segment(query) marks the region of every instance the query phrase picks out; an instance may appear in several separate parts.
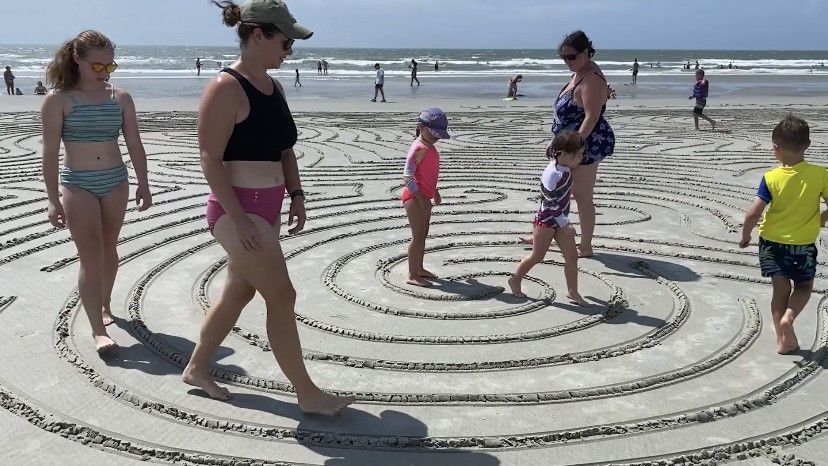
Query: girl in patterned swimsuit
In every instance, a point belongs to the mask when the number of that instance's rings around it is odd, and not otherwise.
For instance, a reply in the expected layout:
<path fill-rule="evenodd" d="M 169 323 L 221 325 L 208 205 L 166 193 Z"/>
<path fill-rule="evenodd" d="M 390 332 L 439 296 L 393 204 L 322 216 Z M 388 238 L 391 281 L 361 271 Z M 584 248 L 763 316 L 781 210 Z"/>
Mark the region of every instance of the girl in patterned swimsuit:
<path fill-rule="evenodd" d="M 44 98 L 42 109 L 43 139 L 43 171 L 48 201 L 48 219 L 55 228 L 67 227 L 76 246 L 79 260 L 78 288 L 82 304 L 90 324 L 96 350 L 102 355 L 118 347 L 105 330 L 114 320 L 110 307 L 111 295 L 119 265 L 117 245 L 129 197 L 128 171 L 123 161 L 119 138 L 122 133 L 133 167 L 137 184 L 134 200 L 142 212 L 152 205 L 145 151 L 141 141 L 133 100 L 127 92 L 112 87 L 106 82 L 117 67 L 114 59 L 116 46 L 101 32 L 87 30 L 63 44 L 47 68 L 47 77 L 56 89 Z M 65 148 L 63 167 L 59 168 L 59 156 L 61 140 Z"/>
<path fill-rule="evenodd" d="M 541 180 L 541 198 L 540 207 L 534 221 L 533 244 L 533 251 L 522 260 L 513 276 L 507 281 L 515 297 L 525 298 L 526 294 L 521 291 L 521 281 L 534 266 L 542 261 L 553 239 L 558 244 L 564 259 L 564 272 L 567 289 L 567 298 L 573 303 L 580 305 L 586 304 L 578 292 L 577 277 L 577 270 L 578 253 L 575 241 L 575 231 L 568 219 L 572 182 L 572 168 L 578 166 L 582 159 L 585 145 L 583 138 L 576 131 L 564 130 L 557 134 L 547 149 L 547 157 L 552 159 L 543 173 Z"/>

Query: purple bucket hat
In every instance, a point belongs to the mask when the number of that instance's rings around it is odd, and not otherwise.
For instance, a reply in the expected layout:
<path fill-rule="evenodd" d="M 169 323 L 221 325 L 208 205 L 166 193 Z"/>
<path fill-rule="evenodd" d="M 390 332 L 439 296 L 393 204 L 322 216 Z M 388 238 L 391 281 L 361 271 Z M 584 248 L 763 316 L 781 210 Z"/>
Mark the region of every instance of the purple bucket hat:
<path fill-rule="evenodd" d="M 440 108 L 435 107 L 425 109 L 419 116 L 418 121 L 424 124 L 434 136 L 440 139 L 450 139 L 450 136 L 447 130 L 448 128 L 448 120 L 446 115 Z"/>

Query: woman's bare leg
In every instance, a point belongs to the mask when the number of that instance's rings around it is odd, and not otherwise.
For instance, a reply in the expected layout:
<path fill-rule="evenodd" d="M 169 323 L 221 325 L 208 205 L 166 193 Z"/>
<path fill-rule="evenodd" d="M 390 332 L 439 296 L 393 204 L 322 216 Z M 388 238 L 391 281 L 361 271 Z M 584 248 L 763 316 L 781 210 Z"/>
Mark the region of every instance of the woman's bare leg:
<path fill-rule="evenodd" d="M 231 397 L 227 389 L 216 384 L 210 373 L 210 363 L 215 352 L 221 343 L 227 336 L 237 321 L 243 308 L 255 297 L 255 288 L 237 275 L 237 267 L 231 258 L 228 263 L 228 273 L 225 285 L 220 296 L 211 306 L 203 322 L 199 340 L 189 361 L 182 375 L 182 379 L 185 383 L 202 388 L 212 398 L 225 401 Z"/>
<path fill-rule="evenodd" d="M 596 214 L 593 196 L 594 196 L 594 187 L 596 182 L 599 163 L 594 163 L 589 165 L 580 165 L 572 171 L 573 180 L 572 191 L 577 204 L 579 216 L 581 235 L 581 241 L 579 247 L 579 257 L 589 257 L 593 255 L 592 242 L 596 220 Z"/>

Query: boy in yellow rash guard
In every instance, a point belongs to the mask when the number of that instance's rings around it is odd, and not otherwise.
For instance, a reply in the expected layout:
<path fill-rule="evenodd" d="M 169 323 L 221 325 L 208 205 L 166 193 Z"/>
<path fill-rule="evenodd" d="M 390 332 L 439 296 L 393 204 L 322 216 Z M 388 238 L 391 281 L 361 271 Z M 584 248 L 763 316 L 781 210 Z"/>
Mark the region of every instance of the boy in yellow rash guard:
<path fill-rule="evenodd" d="M 764 174 L 757 193 L 757 198 L 747 211 L 739 244 L 741 248 L 747 247 L 751 240 L 751 232 L 758 222 L 766 206 L 770 206 L 760 226 L 759 261 L 763 276 L 771 277 L 773 289 L 771 308 L 774 326 L 777 338 L 777 353 L 786 354 L 799 350 L 796 334 L 793 328 L 793 322 L 810 299 L 816 268 L 817 250 L 815 244 L 820 229 L 828 219 L 828 211 L 820 213 L 820 197 L 828 204 L 828 170 L 821 166 L 810 164 L 804 160 L 804 153 L 810 144 L 808 123 L 790 114 L 774 128 L 772 135 L 774 156 L 782 165 Z"/>

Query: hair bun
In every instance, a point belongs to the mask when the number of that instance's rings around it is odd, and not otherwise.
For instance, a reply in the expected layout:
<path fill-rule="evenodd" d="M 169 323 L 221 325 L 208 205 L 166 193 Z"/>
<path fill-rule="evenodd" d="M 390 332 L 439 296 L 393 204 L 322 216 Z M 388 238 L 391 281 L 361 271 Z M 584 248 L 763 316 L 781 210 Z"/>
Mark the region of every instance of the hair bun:
<path fill-rule="evenodd" d="M 233 27 L 241 21 L 241 11 L 239 5 L 231 4 L 224 7 L 223 12 L 223 18 L 224 24 L 229 27 Z"/>

